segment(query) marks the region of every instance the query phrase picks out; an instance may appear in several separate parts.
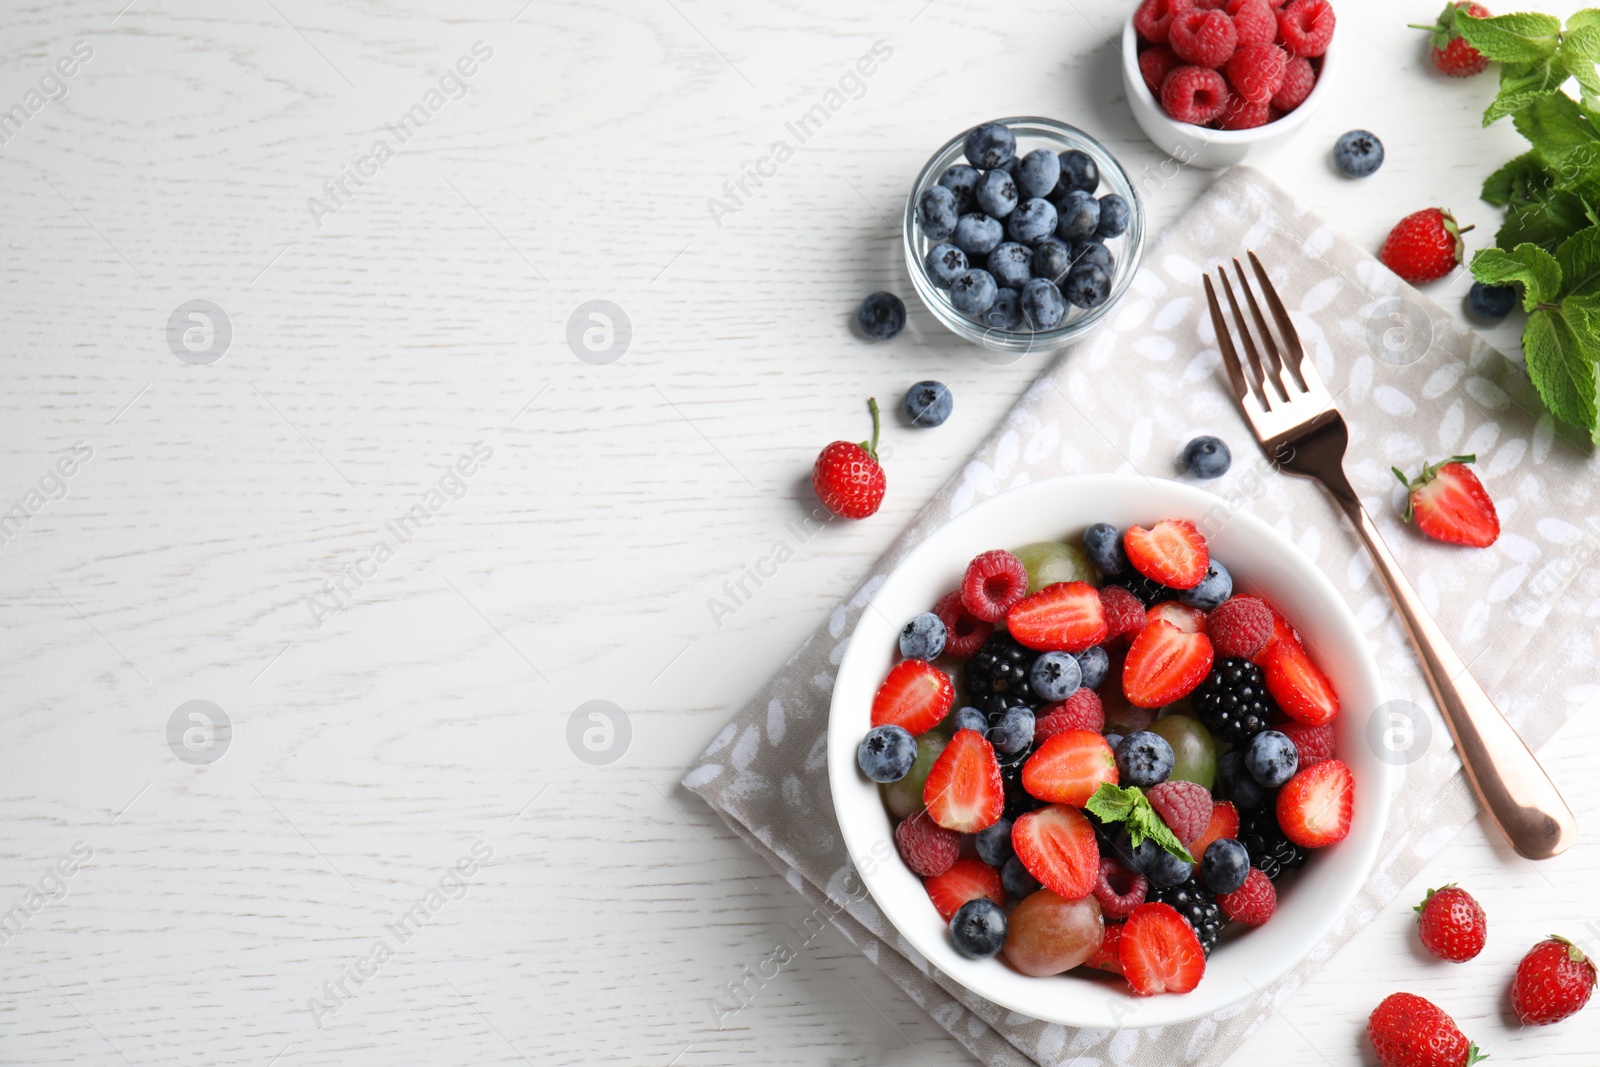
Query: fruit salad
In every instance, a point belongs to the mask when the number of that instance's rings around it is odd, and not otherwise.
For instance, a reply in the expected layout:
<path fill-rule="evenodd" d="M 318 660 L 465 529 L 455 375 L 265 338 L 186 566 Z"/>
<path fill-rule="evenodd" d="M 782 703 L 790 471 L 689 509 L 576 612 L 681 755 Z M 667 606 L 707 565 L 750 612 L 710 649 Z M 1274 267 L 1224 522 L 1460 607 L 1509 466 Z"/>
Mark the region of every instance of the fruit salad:
<path fill-rule="evenodd" d="M 1356 786 L 1336 747 L 1337 692 L 1288 619 L 1263 597 L 1234 590 L 1232 576 L 1190 520 L 1168 518 L 1124 529 L 1097 523 L 1073 540 L 986 551 L 970 561 L 958 587 L 903 626 L 898 658 L 873 698 L 870 729 L 857 749 L 860 771 L 880 786 L 901 860 L 921 878 L 957 952 L 971 959 L 997 957 L 1025 975 L 1108 972 L 1140 995 L 1192 991 L 1229 927 L 1262 926 L 1276 910 L 1278 883 L 1316 850 L 1342 841 L 1350 830 Z"/>

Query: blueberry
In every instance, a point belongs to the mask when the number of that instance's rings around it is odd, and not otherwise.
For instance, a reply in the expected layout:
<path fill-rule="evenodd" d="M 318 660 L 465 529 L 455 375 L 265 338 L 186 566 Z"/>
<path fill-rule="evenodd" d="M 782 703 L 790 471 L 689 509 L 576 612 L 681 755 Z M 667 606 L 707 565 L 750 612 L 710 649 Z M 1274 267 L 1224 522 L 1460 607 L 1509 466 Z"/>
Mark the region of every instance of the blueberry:
<path fill-rule="evenodd" d="M 1008 232 L 1013 239 L 1029 245 L 1035 245 L 1055 232 L 1058 220 L 1056 207 L 1044 198 L 1031 198 L 1021 203 L 1011 215 L 1008 221 Z"/>
<path fill-rule="evenodd" d="M 1504 318 L 1517 303 L 1518 295 L 1514 286 L 1492 286 L 1479 282 L 1474 282 L 1469 291 L 1467 301 L 1469 312 L 1481 318 L 1495 320 Z"/>
<path fill-rule="evenodd" d="M 1024 316 L 1034 329 L 1050 329 L 1060 324 L 1066 318 L 1067 308 L 1061 292 L 1054 283 L 1042 278 L 1034 278 L 1027 283 L 1021 294 L 1021 305 Z"/>
<path fill-rule="evenodd" d="M 1215 436 L 1199 436 L 1187 443 L 1182 452 L 1182 463 L 1189 473 L 1200 479 L 1214 479 L 1226 473 L 1231 464 L 1231 454 L 1227 444 Z"/>
<path fill-rule="evenodd" d="M 1109 655 L 1103 646 L 1093 646 L 1075 655 L 1081 671 L 1081 687 L 1088 689 L 1097 689 L 1105 680 L 1109 671 Z"/>
<path fill-rule="evenodd" d="M 1059 201 L 1057 235 L 1065 241 L 1087 240 L 1094 236 L 1100 220 L 1100 202 L 1089 193 L 1074 189 Z"/>
<path fill-rule="evenodd" d="M 1020 289 L 1031 277 L 1032 250 L 1025 245 L 1010 241 L 998 245 L 987 257 L 987 268 L 1001 287 Z"/>
<path fill-rule="evenodd" d="M 1250 863 L 1248 850 L 1239 840 L 1231 838 L 1222 838 L 1212 842 L 1206 849 L 1200 861 L 1200 871 L 1201 879 L 1207 889 L 1218 895 L 1235 892 L 1243 885 L 1249 873 Z"/>
<path fill-rule="evenodd" d="M 1368 131 L 1357 129 L 1343 134 L 1337 141 L 1333 150 L 1333 158 L 1336 166 L 1346 177 L 1361 178 L 1372 175 L 1384 162 L 1384 150 L 1381 140 Z"/>
<path fill-rule="evenodd" d="M 930 380 L 916 383 L 906 393 L 903 402 L 903 411 L 912 424 L 921 427 L 935 427 L 943 424 L 951 414 L 953 403 L 951 391 L 942 383 Z M 902 654 L 909 658 L 931 659 L 935 656 L 923 656 L 904 651 L 904 637 L 902 637 Z M 942 623 L 939 630 L 941 651 L 944 643 L 944 629 Z M 919 618 L 938 617 L 925 614 Z"/>
<path fill-rule="evenodd" d="M 968 133 L 965 143 L 965 156 L 974 167 L 985 170 L 1002 167 L 1015 157 L 1016 138 L 1004 124 L 990 122 L 977 126 Z"/>
<path fill-rule="evenodd" d="M 985 326 L 1006 331 L 1015 331 L 1021 329 L 1024 324 L 1020 300 L 1020 294 L 1016 288 L 999 288 L 996 293 L 994 303 L 978 318 Z"/>
<path fill-rule="evenodd" d="M 905 658 L 932 661 L 942 653 L 946 642 L 946 628 L 939 616 L 931 612 L 925 612 L 910 620 L 902 630 L 899 637 L 900 654 Z"/>
<path fill-rule="evenodd" d="M 1169 742 L 1160 735 L 1148 730 L 1142 730 L 1125 737 L 1116 750 L 1116 761 L 1121 785 L 1148 788 L 1164 782 L 1174 769 L 1175 755 Z"/>
<path fill-rule="evenodd" d="M 1114 270 L 1114 258 L 1104 243 L 1098 240 L 1074 242 L 1072 249 L 1073 265 L 1088 264 L 1098 265 L 1109 274 Z"/>
<path fill-rule="evenodd" d="M 1212 558 L 1209 563 L 1207 573 L 1199 584 L 1180 593 L 1178 598 L 1182 603 L 1208 612 L 1213 610 L 1232 595 L 1233 583 L 1229 571 L 1219 560 Z"/>
<path fill-rule="evenodd" d="M 1114 751 L 1123 739 L 1124 735 L 1113 733 L 1109 733 L 1104 735 L 1106 742 Z"/>
<path fill-rule="evenodd" d="M 1020 198 L 1015 182 L 1010 175 L 1000 170 L 994 170 L 985 174 L 978 184 L 976 191 L 976 199 L 979 210 L 993 218 L 1002 219 L 1009 215 L 1016 208 Z"/>
<path fill-rule="evenodd" d="M 1064 191 L 1079 190 L 1092 194 L 1099 186 L 1099 174 L 1097 165 L 1092 157 L 1080 150 L 1068 150 L 1060 153 L 1058 157 L 1061 171 L 1060 186 Z"/>
<path fill-rule="evenodd" d="M 931 241 L 942 241 L 953 233 L 960 214 L 957 196 L 950 189 L 936 185 L 925 190 L 918 199 L 917 218 L 922 231 Z"/>
<path fill-rule="evenodd" d="M 1032 269 L 1034 276 L 1048 280 L 1059 285 L 1065 277 L 1071 265 L 1071 248 L 1066 242 L 1053 237 L 1048 237 L 1038 243 L 1033 250 Z"/>
<path fill-rule="evenodd" d="M 992 276 L 986 271 L 979 269 L 969 269 L 958 276 L 951 285 L 951 301 L 958 311 L 971 316 L 979 316 L 994 303 L 998 288 Z"/>
<path fill-rule="evenodd" d="M 1259 808 L 1266 799 L 1266 793 L 1251 775 L 1245 765 L 1245 753 L 1240 750 L 1233 750 L 1218 756 L 1214 792 L 1217 799 L 1232 801 L 1241 812 Z"/>
<path fill-rule="evenodd" d="M 1017 177 L 1020 188 L 1030 197 L 1048 197 L 1058 184 L 1061 173 L 1059 158 L 1047 149 L 1040 148 L 1028 153 L 1019 163 Z"/>
<path fill-rule="evenodd" d="M 1275 789 L 1286 783 L 1298 769 L 1298 752 L 1291 739 L 1279 731 L 1269 729 L 1255 735 L 1251 740 L 1245 756 L 1245 765 L 1251 776 L 1264 788 Z"/>
<path fill-rule="evenodd" d="M 1091 564 L 1103 577 L 1114 577 L 1122 575 L 1127 568 L 1128 564 L 1123 544 L 1123 531 L 1109 523 L 1095 523 L 1085 530 L 1083 537 L 1084 550 Z"/>
<path fill-rule="evenodd" d="M 1014 855 L 1005 862 L 1001 870 L 1002 885 L 1009 896 L 1017 900 L 1024 899 L 1041 888 L 1040 884 L 1026 868 L 1018 856 Z"/>
<path fill-rule="evenodd" d="M 876 292 L 863 299 L 857 310 L 857 322 L 865 336 L 872 340 L 887 340 L 893 338 L 905 327 L 906 311 L 903 301 L 893 294 L 886 292 Z"/>
<path fill-rule="evenodd" d="M 858 764 L 865 775 L 874 782 L 883 783 L 898 781 L 910 771 L 917 755 L 916 741 L 908 731 L 898 725 L 886 724 L 870 729 L 858 748 Z"/>
<path fill-rule="evenodd" d="M 1107 270 L 1093 263 L 1079 263 L 1069 271 L 1063 291 L 1068 302 L 1082 308 L 1094 308 L 1105 302 L 1110 294 L 1110 276 Z"/>
<path fill-rule="evenodd" d="M 1130 209 L 1127 201 L 1118 194 L 1112 193 L 1100 198 L 1100 220 L 1095 235 L 1102 239 L 1113 238 L 1125 232 L 1129 223 Z"/>
<path fill-rule="evenodd" d="M 1181 884 L 1192 876 L 1193 865 L 1173 855 L 1149 838 L 1144 838 L 1138 847 L 1132 850 L 1132 858 L 1137 870 L 1145 875 L 1151 884 L 1159 888 L 1167 888 Z"/>
<path fill-rule="evenodd" d="M 976 834 L 975 841 L 976 850 L 980 859 L 985 863 L 996 868 L 1001 868 L 1014 853 L 1011 838 L 1012 822 L 1008 819 L 1003 818 Z"/>
<path fill-rule="evenodd" d="M 976 203 L 975 195 L 977 184 L 982 175 L 976 168 L 963 164 L 955 164 L 948 168 L 939 179 L 937 184 L 950 190 L 956 196 L 959 213 L 966 213 L 974 210 Z"/>
<path fill-rule="evenodd" d="M 993 169 L 1001 171 L 1011 176 L 1015 182 L 1018 174 L 1019 160 L 1015 156 Z"/>
<path fill-rule="evenodd" d="M 998 723 L 990 727 L 987 733 L 987 739 L 998 752 L 1010 755 L 1024 752 L 1032 742 L 1035 726 L 1035 714 L 1028 707 L 1018 706 L 1006 709 L 1001 715 Z"/>
<path fill-rule="evenodd" d="M 933 284 L 938 287 L 948 289 L 955 278 L 969 268 L 969 261 L 965 252 L 953 244 L 943 243 L 932 247 L 926 255 L 924 265 Z"/>
<path fill-rule="evenodd" d="M 1062 651 L 1051 651 L 1038 656 L 1029 671 L 1029 683 L 1035 695 L 1044 701 L 1055 702 L 1064 700 L 1077 691 L 1082 683 L 1082 669 L 1076 658 L 1070 653 Z"/>
<path fill-rule="evenodd" d="M 950 920 L 951 935 L 956 950 L 969 959 L 985 959 L 995 956 L 1004 945 L 1007 931 L 1007 917 L 1002 907 L 986 897 L 979 897 L 964 903 Z"/>
<path fill-rule="evenodd" d="M 964 706 L 954 712 L 951 719 L 952 733 L 968 728 L 982 734 L 988 730 L 988 720 L 986 714 L 976 707 Z"/>
<path fill-rule="evenodd" d="M 970 213 L 960 217 L 952 237 L 952 243 L 970 256 L 985 256 L 1001 243 L 1004 231 L 1001 222 L 981 213 Z"/>

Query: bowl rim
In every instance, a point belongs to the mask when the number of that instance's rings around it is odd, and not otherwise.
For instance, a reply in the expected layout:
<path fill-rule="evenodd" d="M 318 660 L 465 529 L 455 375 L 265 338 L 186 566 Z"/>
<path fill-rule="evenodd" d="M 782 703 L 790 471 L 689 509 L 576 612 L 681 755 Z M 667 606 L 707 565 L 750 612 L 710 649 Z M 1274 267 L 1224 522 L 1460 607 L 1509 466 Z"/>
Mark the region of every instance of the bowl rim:
<path fill-rule="evenodd" d="M 1339 922 L 1366 883 L 1378 855 L 1402 768 L 1375 753 L 1361 767 L 1363 796 L 1350 837 L 1338 845 L 1340 878 L 1320 882 L 1327 896 L 1324 922 L 1289 927 L 1292 951 L 1275 950 L 1270 967 L 1252 970 L 1251 988 L 1204 993 L 1205 984 L 1186 996 L 1138 997 L 1107 982 L 1084 987 L 1100 995 L 1074 997 L 1044 985 L 1061 978 L 1030 979 L 993 960 L 969 961 L 955 953 L 941 927 L 885 905 L 896 890 L 885 886 L 883 871 L 900 865 L 904 876 L 915 878 L 881 836 L 883 824 L 893 825 L 876 788 L 858 773 L 854 759 L 860 736 L 848 733 L 841 705 L 862 695 L 845 691 L 858 660 L 886 654 L 859 641 L 863 621 L 881 617 L 892 641 L 893 625 L 877 604 L 896 581 L 948 556 L 944 541 L 957 540 L 966 527 L 981 526 L 987 512 L 1023 507 L 1040 499 L 1093 499 L 1099 492 L 1152 492 L 1151 510 L 1201 516 L 1222 505 L 1229 524 L 1240 523 L 1252 539 L 1266 542 L 1298 583 L 1310 586 L 1313 599 L 1329 608 L 1318 619 L 1318 631 L 1345 648 L 1356 674 L 1356 687 L 1371 697 L 1372 707 L 1360 712 L 1346 706 L 1344 714 L 1376 715 L 1387 695 L 1376 662 L 1352 611 L 1327 575 L 1276 529 L 1244 508 L 1233 508 L 1213 493 L 1172 480 L 1121 474 L 1077 474 L 1043 479 L 999 493 L 950 519 L 913 548 L 881 582 L 859 617 L 840 662 L 830 703 L 826 753 L 834 811 L 853 870 L 900 937 L 935 968 L 975 994 L 1011 1010 L 1045 1021 L 1078 1027 L 1141 1029 L 1187 1022 L 1249 998 L 1301 963 Z M 984 965 L 1003 967 L 1000 981 L 984 981 Z M 874 805 L 879 818 L 876 831 L 868 825 Z M 1015 980 L 1040 983 L 1039 993 Z M 1013 996 L 1012 987 L 1033 995 Z"/>

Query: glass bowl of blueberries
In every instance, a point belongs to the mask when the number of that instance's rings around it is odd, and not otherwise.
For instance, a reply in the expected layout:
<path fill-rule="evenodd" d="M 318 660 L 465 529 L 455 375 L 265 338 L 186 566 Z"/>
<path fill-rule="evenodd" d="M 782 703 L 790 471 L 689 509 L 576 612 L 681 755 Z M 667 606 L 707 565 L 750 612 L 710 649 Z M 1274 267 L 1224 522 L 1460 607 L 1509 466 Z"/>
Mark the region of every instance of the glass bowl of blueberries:
<path fill-rule="evenodd" d="M 943 145 L 920 171 L 905 210 L 902 233 L 908 269 L 918 295 L 936 318 L 958 335 L 991 350 L 1020 352 L 1057 348 L 1077 340 L 1103 319 L 1126 291 L 1138 267 L 1145 232 L 1141 205 L 1127 173 L 1097 139 L 1072 126 L 1045 117 L 1013 117 L 980 124 Z"/>

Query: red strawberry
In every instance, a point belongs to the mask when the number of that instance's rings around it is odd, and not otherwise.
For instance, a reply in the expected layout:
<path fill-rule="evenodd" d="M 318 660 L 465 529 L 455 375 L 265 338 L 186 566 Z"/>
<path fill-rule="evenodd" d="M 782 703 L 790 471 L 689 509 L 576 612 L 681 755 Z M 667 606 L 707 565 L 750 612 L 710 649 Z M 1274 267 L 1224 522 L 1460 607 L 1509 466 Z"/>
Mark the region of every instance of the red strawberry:
<path fill-rule="evenodd" d="M 1279 640 L 1271 645 L 1259 658 L 1268 691 L 1287 715 L 1296 720 L 1313 726 L 1331 721 L 1339 712 L 1339 699 L 1331 684 L 1298 640 Z"/>
<path fill-rule="evenodd" d="M 1128 870 L 1111 857 L 1101 859 L 1099 874 L 1093 892 L 1100 904 L 1103 917 L 1114 919 L 1126 919 L 1136 907 L 1144 902 L 1150 886 L 1145 875 Z"/>
<path fill-rule="evenodd" d="M 1279 35 L 1285 48 L 1294 55 L 1302 57 L 1323 56 L 1334 33 L 1336 20 L 1332 5 L 1326 0 L 1292 0 L 1278 13 Z"/>
<path fill-rule="evenodd" d="M 1263 601 L 1254 596 L 1238 595 L 1230 598 L 1215 609 L 1207 618 L 1206 631 L 1212 642 L 1217 656 L 1250 658 L 1262 649 L 1272 634 L 1275 625 L 1271 611 Z"/>
<path fill-rule="evenodd" d="M 942 874 L 957 861 L 960 851 L 960 835 L 953 831 L 939 826 L 928 816 L 926 810 L 919 810 L 896 826 L 894 834 L 897 850 L 904 863 L 918 875 L 929 876 Z"/>
<path fill-rule="evenodd" d="M 1449 1015 L 1427 1000 L 1409 993 L 1399 992 L 1386 997 L 1369 1016 L 1367 1034 L 1376 1052 L 1380 1067 L 1468 1067 L 1483 1058 L 1476 1048 L 1461 1032 Z"/>
<path fill-rule="evenodd" d="M 1125 587 L 1117 585 L 1107 585 L 1100 588 L 1100 596 L 1107 625 L 1107 638 L 1135 634 L 1144 628 L 1146 621 L 1146 610 L 1136 596 Z"/>
<path fill-rule="evenodd" d="M 1484 7 L 1469 0 L 1456 0 L 1447 4 L 1434 25 L 1409 24 L 1411 28 L 1430 32 L 1430 57 L 1435 67 L 1443 73 L 1453 77 L 1467 77 L 1483 72 L 1490 61 L 1469 44 L 1460 34 L 1457 19 L 1457 11 L 1463 11 L 1476 18 L 1490 18 L 1490 12 Z"/>
<path fill-rule="evenodd" d="M 1208 633 L 1207 616 L 1203 610 L 1174 601 L 1165 601 L 1152 606 L 1147 613 L 1147 624 L 1161 618 L 1187 634 Z"/>
<path fill-rule="evenodd" d="M 1037 651 L 1055 651 L 1080 652 L 1103 641 L 1108 629 L 1099 591 L 1082 580 L 1052 584 L 1016 603 L 1006 615 L 1006 625 L 1013 637 L 1024 646 Z"/>
<path fill-rule="evenodd" d="M 1185 841 L 1185 847 L 1196 857 L 1203 856 L 1205 849 L 1214 841 L 1224 838 L 1237 838 L 1240 827 L 1240 817 L 1236 806 L 1230 801 L 1214 802 L 1210 818 L 1204 831 L 1192 841 Z"/>
<path fill-rule="evenodd" d="M 924 886 L 942 919 L 947 922 L 961 906 L 971 900 L 986 897 L 1004 907 L 1005 894 L 999 871 L 975 858 L 961 858 L 942 874 L 924 879 Z"/>
<path fill-rule="evenodd" d="M 1053 804 L 1021 815 L 1013 823 L 1012 842 L 1016 854 L 1027 871 L 1046 888 L 1069 900 L 1075 900 L 1089 895 L 1098 880 L 1100 859 L 1097 841 L 1091 824 L 1077 808 L 1061 804 Z"/>
<path fill-rule="evenodd" d="M 1055 735 L 1068 730 L 1086 730 L 1101 734 L 1105 726 L 1105 716 L 1102 702 L 1096 691 L 1086 688 L 1080 688 L 1064 701 L 1048 705 L 1039 712 L 1034 731 L 1034 742 L 1039 745 Z"/>
<path fill-rule="evenodd" d="M 1213 662 L 1213 652 L 1209 639 L 1202 633 L 1186 634 L 1167 621 L 1158 619 L 1148 624 L 1131 645 L 1123 670 L 1123 688 L 1129 702 L 1139 708 L 1158 708 L 1185 696 L 1198 686 L 1210 670 Z"/>
<path fill-rule="evenodd" d="M 1251 868 L 1243 885 L 1236 891 L 1218 896 L 1217 901 L 1220 908 L 1229 920 L 1255 926 L 1263 925 L 1275 911 L 1276 903 L 1275 886 L 1259 868 Z"/>
<path fill-rule="evenodd" d="M 1424 946 L 1438 958 L 1452 962 L 1464 962 L 1477 956 L 1485 946 L 1487 932 L 1485 912 L 1471 894 L 1451 883 L 1437 890 L 1430 889 L 1424 901 L 1414 909 L 1418 914 L 1419 936 Z"/>
<path fill-rule="evenodd" d="M 1272 617 L 1272 631 L 1263 647 L 1250 658 L 1258 665 L 1264 665 L 1267 655 L 1276 643 L 1286 638 L 1300 644 L 1299 635 L 1289 623 L 1286 617 L 1267 601 L 1263 601 Z"/>
<path fill-rule="evenodd" d="M 1496 542 L 1500 532 L 1499 520 L 1493 503 L 1477 477 L 1465 464 L 1475 462 L 1475 455 L 1454 456 L 1439 464 L 1425 464 L 1418 478 L 1409 481 L 1397 467 L 1391 470 L 1409 490 L 1408 505 L 1403 517 L 1408 522 L 1414 517 L 1420 530 L 1436 540 L 1475 547 L 1486 547 Z"/>
<path fill-rule="evenodd" d="M 1450 212 L 1439 208 L 1428 208 L 1405 216 L 1390 232 L 1380 249 L 1379 258 L 1390 269 L 1404 280 L 1414 285 L 1436 280 L 1449 274 L 1462 260 L 1463 246 L 1461 235 L 1473 227 L 1461 228 Z"/>
<path fill-rule="evenodd" d="M 1308 848 L 1319 848 L 1342 841 L 1350 831 L 1354 798 L 1354 779 L 1347 765 L 1339 759 L 1329 759 L 1299 771 L 1281 788 L 1276 801 L 1277 820 L 1284 835 L 1295 844 Z"/>
<path fill-rule="evenodd" d="M 1146 791 L 1153 808 L 1181 842 L 1196 839 L 1204 833 L 1210 822 L 1214 806 L 1209 792 L 1205 787 L 1191 781 L 1167 780 Z"/>
<path fill-rule="evenodd" d="M 949 713 L 954 701 L 954 688 L 949 676 L 926 661 L 912 659 L 900 661 L 891 671 L 874 696 L 871 711 L 871 726 L 888 724 L 898 725 L 914 735 L 920 735 L 939 723 Z"/>
<path fill-rule="evenodd" d="M 980 620 L 967 611 L 958 589 L 940 599 L 933 609 L 945 626 L 947 635 L 945 653 L 959 659 L 967 659 L 976 653 L 993 631 L 993 624 Z"/>
<path fill-rule="evenodd" d="M 924 787 L 923 797 L 929 816 L 941 826 L 963 833 L 975 833 L 995 823 L 1001 816 L 1004 804 L 1004 789 L 993 748 L 983 736 L 974 730 L 958 730 L 932 765 Z"/>
<path fill-rule="evenodd" d="M 1215 69 L 1225 64 L 1237 47 L 1237 33 L 1232 20 L 1224 11 L 1189 7 L 1174 13 L 1170 23 L 1168 40 L 1174 52 L 1185 61 L 1196 66 Z"/>
<path fill-rule="evenodd" d="M 1016 556 L 1004 550 L 993 550 L 979 554 L 970 562 L 963 578 L 961 589 L 962 603 L 971 614 L 981 620 L 993 623 L 1005 617 L 1007 611 L 1025 596 L 1028 583 L 1027 569 Z"/>
<path fill-rule="evenodd" d="M 1143 78 L 1147 87 L 1153 95 L 1159 98 L 1162 85 L 1168 73 L 1182 65 L 1182 61 L 1167 45 L 1159 44 L 1139 54 L 1138 63 Z"/>
<path fill-rule="evenodd" d="M 813 467 L 812 484 L 817 497 L 829 511 L 844 518 L 857 519 L 868 517 L 877 511 L 885 494 L 886 477 L 876 455 L 880 428 L 879 409 L 874 399 L 869 399 L 869 408 L 874 423 L 871 441 L 858 444 L 836 440 L 821 451 Z"/>
<path fill-rule="evenodd" d="M 1560 1021 L 1582 1009 L 1588 1001 L 1596 985 L 1596 966 L 1575 945 L 1563 938 L 1553 936 L 1534 946 L 1519 963 L 1511 987 L 1511 1001 L 1518 1018 L 1523 1024 L 1546 1025 Z"/>
<path fill-rule="evenodd" d="M 1177 910 L 1165 903 L 1145 903 L 1136 907 L 1125 923 L 1119 942 L 1119 956 L 1124 975 L 1136 994 L 1184 993 L 1194 990 L 1205 971 L 1205 957 L 1199 940 L 1192 926 Z"/>
<path fill-rule="evenodd" d="M 1292 721 L 1273 727 L 1290 738 L 1296 747 L 1298 758 L 1298 768 L 1303 769 L 1330 758 L 1335 754 L 1336 742 L 1336 732 L 1332 722 L 1312 725 Z"/>
<path fill-rule="evenodd" d="M 1022 784 L 1027 793 L 1040 800 L 1083 807 L 1101 784 L 1118 782 L 1118 774 L 1114 753 L 1102 735 L 1088 730 L 1067 730 L 1055 734 L 1041 744 L 1022 767 Z"/>
<path fill-rule="evenodd" d="M 1305 57 L 1295 56 L 1290 58 L 1286 66 L 1282 83 L 1271 99 L 1271 106 L 1285 112 L 1293 111 L 1308 97 L 1315 86 L 1318 74 Z"/>
<path fill-rule="evenodd" d="M 1101 943 L 1095 953 L 1085 962 L 1086 966 L 1119 975 L 1123 974 L 1119 951 L 1120 941 L 1124 923 L 1108 920 L 1104 925 Z"/>
<path fill-rule="evenodd" d="M 1141 575 L 1174 589 L 1191 589 L 1205 579 L 1210 560 L 1205 540 L 1193 523 L 1183 519 L 1165 519 L 1156 523 L 1148 530 L 1138 525 L 1130 526 L 1123 536 L 1124 548 L 1130 563 Z"/>

